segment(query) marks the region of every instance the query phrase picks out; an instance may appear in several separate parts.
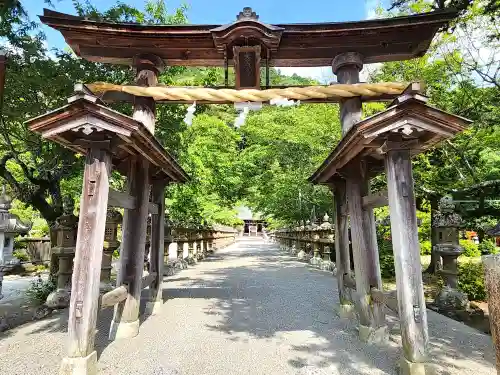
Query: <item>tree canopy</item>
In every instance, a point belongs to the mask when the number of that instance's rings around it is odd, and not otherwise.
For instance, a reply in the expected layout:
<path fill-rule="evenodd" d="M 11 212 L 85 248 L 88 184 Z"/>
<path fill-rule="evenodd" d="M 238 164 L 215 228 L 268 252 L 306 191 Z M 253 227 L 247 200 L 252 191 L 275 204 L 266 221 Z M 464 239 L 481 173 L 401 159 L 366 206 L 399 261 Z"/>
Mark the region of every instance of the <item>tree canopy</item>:
<path fill-rule="evenodd" d="M 180 162 L 193 179 L 189 184 L 169 187 L 167 204 L 172 220 L 188 224 L 215 223 L 238 225 L 235 207 L 244 204 L 266 215 L 275 226 L 290 225 L 328 213 L 332 214 L 331 194 L 327 188 L 310 185 L 307 180 L 341 138 L 338 105 L 304 104 L 297 107 L 279 108 L 267 105 L 259 111 L 251 111 L 242 127 L 235 127 L 236 109 L 228 105 L 197 106 L 193 123 L 189 126 L 183 121 L 187 105 L 157 105 L 156 137 Z M 498 31 L 493 19 L 499 15 L 494 3 L 459 0 L 449 2 L 393 1 L 391 10 L 379 12 L 385 16 L 411 13 L 452 6 L 458 7 L 462 14 L 451 28 L 440 33 L 425 56 L 417 59 L 380 64 L 370 73 L 369 81 L 424 81 L 432 105 L 475 121 L 467 131 L 418 157 L 414 162 L 414 174 L 419 210 L 428 213 L 442 196 L 452 193 L 457 199 L 478 201 L 461 207 L 471 229 L 483 229 L 500 217 L 500 210 L 495 201 L 500 196 L 499 99 Z M 9 54 L 0 139 L 0 175 L 14 196 L 39 213 L 50 225 L 62 212 L 62 196 L 66 194 L 79 200 L 83 159 L 31 132 L 22 124 L 25 120 L 64 104 L 75 83 L 102 81 L 122 84 L 133 82 L 132 68 L 87 62 L 64 50 L 48 50 L 38 24 L 28 18 L 20 1 L 10 0 L 1 9 L 0 31 L 4 37 L 2 44 Z M 92 19 L 160 24 L 179 24 L 187 22 L 187 7 L 169 10 L 163 0 L 148 1 L 142 10 L 122 3 L 100 12 L 95 2 L 74 0 L 75 13 Z M 168 67 L 159 77 L 160 83 L 180 85 L 224 85 L 224 71 L 219 68 Z M 317 84 L 309 78 L 282 75 L 278 69 L 270 69 L 271 83 L 277 85 Z M 384 104 L 369 104 L 364 107 L 366 116 L 384 108 Z M 115 105 L 122 113 L 131 114 L 131 105 Z M 384 177 L 380 175 L 373 187 L 383 187 Z M 124 181 L 114 176 L 113 184 L 119 187 Z M 235 83 L 232 73 L 229 84 Z"/>

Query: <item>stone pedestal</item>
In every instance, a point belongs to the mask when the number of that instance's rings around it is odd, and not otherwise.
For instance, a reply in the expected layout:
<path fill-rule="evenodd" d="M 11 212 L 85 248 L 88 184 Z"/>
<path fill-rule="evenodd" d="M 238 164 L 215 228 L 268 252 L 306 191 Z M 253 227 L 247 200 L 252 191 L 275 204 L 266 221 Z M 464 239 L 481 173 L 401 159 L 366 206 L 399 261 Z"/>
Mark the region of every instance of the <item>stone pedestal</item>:
<path fill-rule="evenodd" d="M 71 197 L 65 197 L 64 206 L 64 212 L 62 216 L 57 219 L 55 225 L 51 228 L 52 256 L 57 263 L 57 271 L 54 275 L 56 281 L 57 289 L 48 296 L 46 302 L 47 306 L 54 309 L 65 308 L 69 306 L 70 302 L 71 281 L 73 269 L 73 260 L 75 256 L 78 224 L 78 218 L 73 214 L 74 208 L 74 203 Z"/>
<path fill-rule="evenodd" d="M 436 298 L 435 302 L 439 310 L 447 312 L 455 312 L 467 310 L 469 306 L 468 298 L 466 294 L 458 290 L 458 271 L 457 258 L 464 251 L 459 244 L 459 227 L 462 221 L 460 215 L 454 212 L 455 207 L 451 197 L 443 197 L 439 203 L 439 211 L 436 213 L 433 224 L 436 231 L 436 239 L 437 243 L 433 249 L 442 259 L 442 269 L 437 272 L 443 277 L 444 282 L 444 286 Z"/>
<path fill-rule="evenodd" d="M 122 222 L 123 217 L 117 210 L 110 208 L 107 212 L 105 231 L 102 262 L 101 266 L 100 287 L 101 292 L 106 292 L 114 288 L 113 284 L 111 282 L 112 257 L 115 250 L 119 249 L 120 243 L 117 239 L 118 227 Z"/>

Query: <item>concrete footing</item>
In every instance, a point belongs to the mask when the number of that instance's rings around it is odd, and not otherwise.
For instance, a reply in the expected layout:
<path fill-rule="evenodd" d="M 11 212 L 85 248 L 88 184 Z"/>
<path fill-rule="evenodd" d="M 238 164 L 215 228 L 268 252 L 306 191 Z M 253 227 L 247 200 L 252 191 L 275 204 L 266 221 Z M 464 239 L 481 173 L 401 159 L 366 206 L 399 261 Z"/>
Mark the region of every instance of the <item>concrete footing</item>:
<path fill-rule="evenodd" d="M 426 363 L 418 362 L 419 363 L 409 361 L 405 358 L 403 356 L 400 360 L 399 365 L 399 374 L 402 375 L 434 375 L 429 372 L 426 372 Z"/>
<path fill-rule="evenodd" d="M 110 329 L 109 338 L 110 342 L 112 340 L 128 338 L 132 338 L 138 335 L 139 331 L 139 318 L 135 321 L 131 322 L 118 322 L 112 321 Z"/>
<path fill-rule="evenodd" d="M 97 364 L 97 354 L 95 350 L 91 354 L 85 357 L 69 357 L 63 358 L 61 365 L 59 375 L 97 375 L 98 371 Z"/>
<path fill-rule="evenodd" d="M 359 325 L 359 338 L 362 342 L 371 343 L 383 343 L 388 341 L 389 337 L 389 331 L 387 326 L 383 326 L 376 329 L 372 327 L 361 325 Z"/>

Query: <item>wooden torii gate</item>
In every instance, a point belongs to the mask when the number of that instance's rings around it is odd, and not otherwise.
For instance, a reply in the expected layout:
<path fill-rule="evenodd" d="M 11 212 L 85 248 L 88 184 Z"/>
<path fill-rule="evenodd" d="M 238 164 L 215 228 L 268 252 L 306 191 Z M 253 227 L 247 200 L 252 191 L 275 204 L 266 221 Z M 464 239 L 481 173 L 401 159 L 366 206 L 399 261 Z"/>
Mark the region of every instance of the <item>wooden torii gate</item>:
<path fill-rule="evenodd" d="M 385 312 L 386 297 L 383 292 L 373 208 L 389 205 L 397 287 L 397 297 L 403 347 L 403 357 L 400 363 L 402 374 L 425 374 L 425 364 L 427 357 L 428 331 L 423 287 L 412 171 L 411 157 L 464 130 L 471 121 L 447 113 L 426 104 L 427 98 L 410 88 L 393 102 L 387 109 L 361 121 L 352 122 L 342 119 L 343 138 L 317 171 L 310 178 L 310 182 L 328 185 L 333 191 L 335 203 L 335 239 L 337 274 L 340 302 L 340 315 L 347 316 L 355 311 L 359 318 L 359 336 L 363 341 L 374 342 L 385 340 L 388 334 Z M 385 171 L 387 179 L 387 191 L 375 194 L 370 194 L 370 179 Z M 342 66 L 335 66 L 356 72 L 359 66 L 355 54 L 352 61 L 344 60 Z M 354 281 L 351 276 L 348 229 L 350 222 L 354 267 Z M 359 118 L 361 112 L 361 105 L 353 104 L 346 113 Z"/>
<path fill-rule="evenodd" d="M 374 143 L 368 148 L 354 125 L 361 121 L 361 103 L 365 101 L 393 101 L 404 92 L 404 84 L 359 84 L 359 72 L 364 64 L 416 58 L 425 54 L 436 32 L 456 16 L 456 12 L 435 12 L 396 18 L 338 23 L 269 25 L 260 21 L 258 15 L 249 8 L 244 8 L 235 21 L 226 25 L 144 25 L 95 21 L 48 10 L 40 17 L 43 23 L 60 31 L 77 56 L 96 62 L 128 65 L 136 68 L 136 79 L 133 85 L 89 85 L 90 91 L 83 86 L 77 99 L 64 108 L 30 122 L 32 129 L 87 155 L 77 250 L 77 265 L 80 270 L 74 274 L 70 311 L 70 348 L 61 370 L 61 374 L 94 374 L 96 370 L 93 340 L 95 325 L 96 285 L 99 257 L 90 250 L 102 246 L 101 230 L 108 192 L 107 178 L 111 167 L 112 149 L 124 156 L 130 151 L 135 155 L 133 163 L 116 164 L 118 170 L 128 164 L 130 180 L 129 188 L 137 203 L 134 214 L 125 217 L 123 270 L 135 276 L 123 311 L 117 309 L 112 329 L 119 337 L 131 337 L 137 331 L 137 269 L 142 260 L 133 250 L 143 245 L 143 231 L 147 209 L 146 181 L 152 176 L 162 181 L 153 183 L 154 201 L 160 207 L 166 180 L 183 182 L 187 177 L 172 159 L 155 144 L 154 135 L 155 103 L 224 103 L 254 101 L 266 102 L 273 98 L 297 99 L 306 102 L 341 103 L 341 119 L 346 136 L 340 144 L 342 165 L 333 157 L 311 180 L 317 183 L 334 183 L 336 199 L 341 214 L 337 214 L 338 249 L 343 255 L 342 262 L 346 262 L 347 231 L 346 210 L 347 199 L 355 238 L 356 289 L 363 293 L 359 306 L 361 330 L 368 337 L 383 325 L 383 312 L 370 304 L 366 298 L 372 286 L 380 289 L 373 216 L 370 210 L 363 210 L 362 197 L 368 193 L 364 171 L 372 173 L 368 160 L 358 152 L 344 154 L 359 141 L 363 150 L 375 150 L 374 145 L 386 134 L 370 136 Z M 406 138 L 396 133 L 397 139 L 389 137 L 386 143 L 376 146 L 388 152 L 387 170 L 394 171 L 395 164 L 407 171 L 401 175 L 390 174 L 389 197 L 394 217 L 407 216 L 410 224 L 406 226 L 398 243 L 414 250 L 416 234 L 412 211 L 411 169 Z M 158 73 L 165 66 L 221 66 L 225 72 L 225 86 L 216 88 L 174 88 L 158 85 Z M 269 68 L 273 66 L 313 67 L 332 65 L 340 85 L 286 88 L 270 86 Z M 461 127 L 452 125 L 456 118 L 442 122 L 430 120 L 436 113 L 423 117 L 424 133 L 452 134 Z M 134 104 L 133 120 L 99 105 L 96 95 L 104 102 L 126 101 Z M 335 171 L 354 158 L 358 160 L 352 176 L 346 179 L 346 189 Z M 153 244 L 160 249 L 157 238 L 163 234 L 158 227 L 159 218 L 153 221 Z M 426 327 L 425 314 L 419 299 L 419 327 Z M 236 86 L 228 89 L 230 66 L 234 67 Z M 402 257 L 397 269 L 400 276 L 410 269 Z M 422 286 L 417 276 L 412 280 L 410 291 Z M 139 158 L 131 150 L 138 147 L 144 149 Z M 148 173 L 147 165 L 156 165 L 155 174 Z M 391 111 L 389 117 L 393 124 L 397 117 Z M 405 291 L 399 303 L 407 303 Z M 407 104 L 396 104 L 395 112 Z M 401 195 L 409 198 L 401 202 L 397 199 Z M 261 77 L 261 66 L 265 68 L 265 77 Z M 416 94 L 413 85 L 407 93 Z M 158 218 L 164 211 L 158 206 Z M 415 357 L 405 355 L 411 362 Z"/>
<path fill-rule="evenodd" d="M 135 337 L 139 330 L 139 307 L 142 289 L 149 285 L 152 290 L 148 308 L 152 314 L 157 314 L 162 302 L 162 288 L 164 259 L 165 189 L 168 183 L 188 181 L 189 177 L 154 137 L 145 125 L 154 126 L 154 117 L 145 118 L 140 108 L 135 108 L 134 115 L 142 115 L 142 122 L 107 108 L 101 101 L 79 85 L 67 105 L 27 122 L 31 130 L 76 152 L 86 156 L 85 163 L 71 292 L 68 327 L 69 338 L 68 355 L 62 362 L 60 374 L 97 374 L 97 354 L 94 348 L 97 313 L 99 308 L 116 306 L 110 330 L 110 339 Z M 123 236 L 117 287 L 99 298 L 99 291 L 107 208 L 111 204 L 125 209 L 122 230 Z M 151 273 L 143 277 L 148 214 L 152 213 L 151 234 Z M 109 180 L 113 169 L 127 177 L 127 191 L 123 193 L 110 189 Z"/>

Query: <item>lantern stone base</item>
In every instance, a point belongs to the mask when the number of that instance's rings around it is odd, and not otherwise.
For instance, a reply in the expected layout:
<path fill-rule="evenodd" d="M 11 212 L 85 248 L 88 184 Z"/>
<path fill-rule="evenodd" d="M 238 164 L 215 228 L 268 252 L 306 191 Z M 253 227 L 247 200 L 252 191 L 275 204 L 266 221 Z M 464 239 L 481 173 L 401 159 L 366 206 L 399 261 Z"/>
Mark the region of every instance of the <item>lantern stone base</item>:
<path fill-rule="evenodd" d="M 426 372 L 426 364 L 422 362 L 411 362 L 406 359 L 407 358 L 402 357 L 400 360 L 399 365 L 399 375 L 431 375 L 430 372 Z"/>
<path fill-rule="evenodd" d="M 49 294 L 46 301 L 46 306 L 53 309 L 60 309 L 67 308 L 70 304 L 70 293 L 68 290 L 64 289 L 57 289 L 57 290 Z"/>
<path fill-rule="evenodd" d="M 335 263 L 327 260 L 328 261 L 322 260 L 320 264 L 320 269 L 328 271 L 331 271 L 335 273 L 333 274 L 336 274 Z"/>
<path fill-rule="evenodd" d="M 158 315 L 161 311 L 162 306 L 162 302 L 160 301 L 155 301 L 153 302 L 147 302 L 146 306 L 146 310 L 147 314 L 152 315 Z"/>
<path fill-rule="evenodd" d="M 368 327 L 370 326 L 359 325 L 359 338 L 362 342 L 369 343 L 383 343 L 389 341 L 389 331 L 387 326 L 383 326 L 378 328 Z"/>
<path fill-rule="evenodd" d="M 319 257 L 319 253 L 318 255 L 313 256 L 309 261 L 310 264 L 319 268 L 322 261 L 323 260 Z"/>
<path fill-rule="evenodd" d="M 300 250 L 298 254 L 297 253 L 297 258 L 300 260 L 306 260 L 308 259 L 308 255 L 307 254 L 304 250 Z"/>
<path fill-rule="evenodd" d="M 164 266 L 164 270 L 163 275 L 166 276 L 171 276 L 175 275 L 175 267 L 171 264 L 169 264 Z"/>
<path fill-rule="evenodd" d="M 139 331 L 139 318 L 135 321 L 131 322 L 118 322 L 112 321 L 110 329 L 109 338 L 110 341 L 119 339 L 132 338 L 138 335 Z"/>
<path fill-rule="evenodd" d="M 456 289 L 450 288 L 452 287 L 445 286 L 439 293 L 435 300 L 435 303 L 439 310 L 444 311 L 449 311 L 466 310 L 469 306 L 469 302 L 468 298 L 466 294 Z"/>
<path fill-rule="evenodd" d="M 97 375 L 98 371 L 97 362 L 97 354 L 95 350 L 91 354 L 85 357 L 69 357 L 63 358 L 61 365 L 59 375 Z"/>

